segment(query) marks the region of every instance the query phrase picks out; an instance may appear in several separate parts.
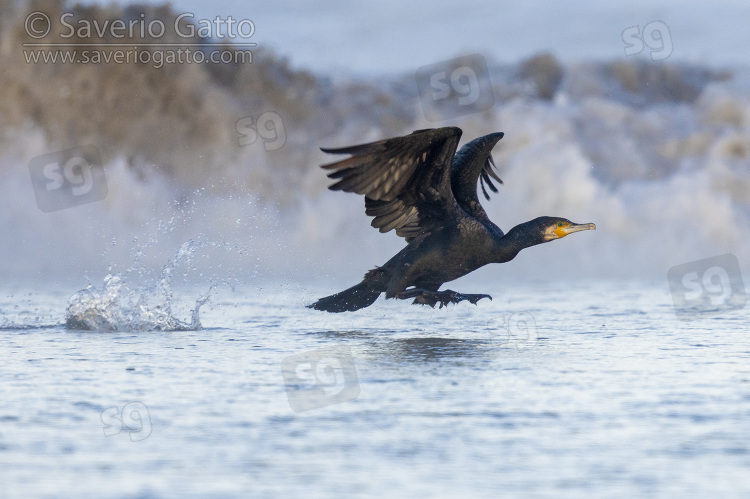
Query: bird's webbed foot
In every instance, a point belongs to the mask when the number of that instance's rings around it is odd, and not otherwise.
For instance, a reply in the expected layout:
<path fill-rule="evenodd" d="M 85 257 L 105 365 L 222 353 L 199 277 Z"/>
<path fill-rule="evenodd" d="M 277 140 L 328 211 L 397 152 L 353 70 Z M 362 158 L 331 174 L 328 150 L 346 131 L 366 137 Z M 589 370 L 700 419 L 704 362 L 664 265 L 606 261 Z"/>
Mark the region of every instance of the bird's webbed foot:
<path fill-rule="evenodd" d="M 492 296 L 485 294 L 469 294 L 459 293 L 453 290 L 435 291 L 426 290 L 421 288 L 413 288 L 404 291 L 396 295 L 397 298 L 404 299 L 414 298 L 413 304 L 429 305 L 433 308 L 439 303 L 441 309 L 451 303 L 457 304 L 462 301 L 467 301 L 476 305 L 478 301 L 484 298 L 488 298 L 492 300 Z"/>

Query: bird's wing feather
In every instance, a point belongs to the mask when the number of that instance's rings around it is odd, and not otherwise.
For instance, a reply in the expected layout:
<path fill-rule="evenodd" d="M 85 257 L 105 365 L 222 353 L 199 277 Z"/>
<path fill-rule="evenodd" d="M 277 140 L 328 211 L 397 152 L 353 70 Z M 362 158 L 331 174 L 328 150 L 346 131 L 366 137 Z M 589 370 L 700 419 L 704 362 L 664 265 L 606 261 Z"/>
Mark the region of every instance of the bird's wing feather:
<path fill-rule="evenodd" d="M 496 171 L 491 151 L 497 142 L 505 135 L 501 132 L 497 132 L 478 138 L 464 145 L 457 153 L 452 168 L 451 181 L 455 195 L 459 204 L 464 207 L 474 202 L 478 202 L 477 191 L 480 185 L 485 198 L 490 199 L 486 188 L 495 193 L 499 192 L 492 179 L 501 185 L 503 183 Z"/>
<path fill-rule="evenodd" d="M 382 232 L 396 229 L 397 235 L 410 239 L 435 230 L 456 217 L 459 209 L 451 189 L 450 172 L 453 158 L 462 132 L 456 126 L 435 129 L 419 130 L 408 135 L 365 144 L 335 149 L 321 149 L 325 152 L 335 154 L 352 154 L 347 159 L 323 165 L 324 169 L 333 170 L 328 176 L 338 181 L 328 188 L 365 195 L 366 213 L 374 218 L 371 224 Z"/>
<path fill-rule="evenodd" d="M 497 193 L 499 191 L 492 181 L 492 179 L 496 180 L 499 184 L 503 184 L 503 182 L 500 178 L 495 170 L 496 168 L 491 154 L 489 154 L 484 164 L 479 178 L 482 191 L 486 199 L 489 201 L 490 197 L 485 188 L 485 182 L 493 193 Z"/>

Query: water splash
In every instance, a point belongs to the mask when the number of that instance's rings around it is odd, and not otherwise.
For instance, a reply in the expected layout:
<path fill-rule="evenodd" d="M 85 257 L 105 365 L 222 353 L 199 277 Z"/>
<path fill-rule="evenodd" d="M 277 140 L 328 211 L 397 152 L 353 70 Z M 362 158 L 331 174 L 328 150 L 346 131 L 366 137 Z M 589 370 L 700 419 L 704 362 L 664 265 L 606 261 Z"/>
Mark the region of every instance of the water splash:
<path fill-rule="evenodd" d="M 209 301 L 212 292 L 218 283 L 211 284 L 208 290 L 197 298 L 191 312 L 190 323 L 182 321 L 175 316 L 172 310 L 173 297 L 172 286 L 172 278 L 175 268 L 184 261 L 189 263 L 196 249 L 200 247 L 209 246 L 231 248 L 225 243 L 198 242 L 190 240 L 183 244 L 164 267 L 156 283 L 151 285 L 129 287 L 126 276 L 136 269 L 138 261 L 137 257 L 132 267 L 122 274 L 109 274 L 105 277 L 103 287 L 99 288 L 90 285 L 71 296 L 66 312 L 66 328 L 73 329 L 103 331 L 176 331 L 201 330 L 200 308 Z"/>

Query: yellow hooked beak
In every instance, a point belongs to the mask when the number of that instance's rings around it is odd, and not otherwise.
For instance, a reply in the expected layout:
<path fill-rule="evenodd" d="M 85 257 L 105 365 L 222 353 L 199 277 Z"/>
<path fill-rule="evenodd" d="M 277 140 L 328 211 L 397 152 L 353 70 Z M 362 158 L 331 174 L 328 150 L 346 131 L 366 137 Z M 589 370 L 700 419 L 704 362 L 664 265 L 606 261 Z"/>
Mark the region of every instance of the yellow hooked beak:
<path fill-rule="evenodd" d="M 561 238 L 572 233 L 587 230 L 596 230 L 596 227 L 594 223 L 579 224 L 571 223 L 561 227 L 557 227 L 553 232 L 559 238 Z"/>

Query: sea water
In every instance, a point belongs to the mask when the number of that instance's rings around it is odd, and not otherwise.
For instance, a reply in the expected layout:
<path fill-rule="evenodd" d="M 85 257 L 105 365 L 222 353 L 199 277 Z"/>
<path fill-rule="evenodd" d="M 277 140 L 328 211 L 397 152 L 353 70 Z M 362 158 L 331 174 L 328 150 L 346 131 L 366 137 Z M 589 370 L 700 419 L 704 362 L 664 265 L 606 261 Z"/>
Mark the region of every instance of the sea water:
<path fill-rule="evenodd" d="M 200 329 L 163 331 L 114 327 L 103 331 L 70 330 L 63 325 L 69 297 L 35 292 L 4 294 L 0 306 L 6 326 L 0 332 L 0 465 L 0 495 L 7 497 L 241 497 L 582 497 L 743 497 L 750 493 L 750 343 L 747 308 L 679 321 L 667 282 L 589 280 L 487 285 L 467 292 L 490 292 L 495 299 L 437 309 L 384 299 L 356 313 L 328 314 L 303 307 L 334 288 L 287 285 L 217 289 L 203 309 Z M 171 297 L 192 306 L 203 289 Z"/>
<path fill-rule="evenodd" d="M 232 15 L 256 21 L 258 50 L 251 66 L 35 65 L 23 60 L 24 23 L 32 6 L 13 1 L 0 27 L 3 36 L 0 159 L 0 497 L 301 497 L 530 497 L 747 497 L 750 493 L 750 376 L 745 282 L 750 274 L 750 79 L 743 35 L 746 4 L 730 2 L 693 9 L 643 2 L 603 10 L 584 0 L 551 9 L 530 5 L 505 8 L 481 0 L 463 8 L 399 2 L 389 1 L 339 20 L 336 1 L 301 12 L 278 3 L 235 9 L 229 0 L 202 7 L 190 2 L 148 13 L 169 24 L 184 9 L 212 9 L 204 17 Z M 318 166 L 332 160 L 317 148 L 346 146 L 441 126 L 460 126 L 466 141 L 499 130 L 506 134 L 492 153 L 504 184 L 483 207 L 502 230 L 544 214 L 597 225 L 597 229 L 525 250 L 511 263 L 489 266 L 446 286 L 464 293 L 490 293 L 494 299 L 435 310 L 383 298 L 363 311 L 333 315 L 304 308 L 315 299 L 348 288 L 403 247 L 403 239 L 372 230 L 359 196 L 326 191 L 329 180 Z M 426 81 L 459 68 L 473 70 L 485 106 L 435 107 L 433 86 L 420 85 L 417 76 L 438 65 Z M 97 180 L 85 197 L 72 195 L 78 176 L 59 186 L 60 170 L 85 160 Z M 648 41 L 639 55 L 630 53 L 633 36 L 651 26 L 675 52 Z M 525 57 L 548 50 L 560 59 L 537 68 Z M 133 8 L 120 5 L 99 13 L 101 18 L 132 17 Z M 562 76 L 553 93 L 543 91 L 545 68 Z M 52 20 L 63 11 L 81 9 L 48 3 Z M 459 105 L 466 86 L 453 85 Z"/>

